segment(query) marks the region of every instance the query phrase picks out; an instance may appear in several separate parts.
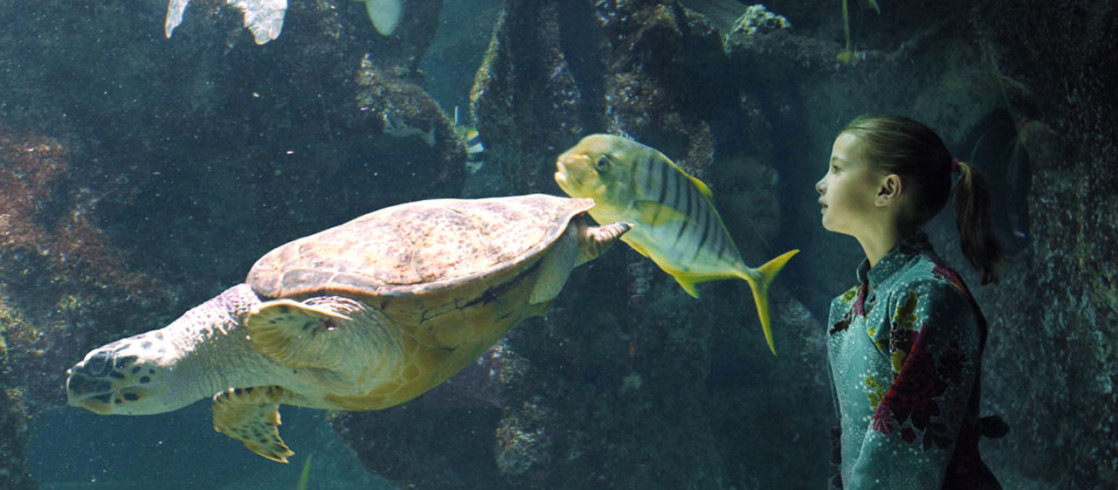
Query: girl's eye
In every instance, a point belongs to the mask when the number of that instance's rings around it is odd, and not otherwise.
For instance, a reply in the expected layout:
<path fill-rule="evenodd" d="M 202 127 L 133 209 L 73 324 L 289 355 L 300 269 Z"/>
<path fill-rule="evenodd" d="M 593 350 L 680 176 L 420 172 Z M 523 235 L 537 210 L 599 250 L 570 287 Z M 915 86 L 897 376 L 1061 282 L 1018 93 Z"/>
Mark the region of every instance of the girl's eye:
<path fill-rule="evenodd" d="M 608 156 L 603 155 L 597 160 L 596 164 L 598 169 L 603 171 L 608 169 L 611 163 Z"/>

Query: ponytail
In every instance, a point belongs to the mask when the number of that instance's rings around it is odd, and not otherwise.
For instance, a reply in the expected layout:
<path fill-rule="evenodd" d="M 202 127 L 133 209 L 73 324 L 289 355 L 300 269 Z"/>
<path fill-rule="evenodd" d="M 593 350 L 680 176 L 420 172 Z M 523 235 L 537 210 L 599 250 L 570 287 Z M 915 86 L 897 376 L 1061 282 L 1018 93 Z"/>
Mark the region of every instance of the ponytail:
<path fill-rule="evenodd" d="M 956 171 L 959 175 L 955 190 L 955 213 L 963 254 L 981 275 L 981 285 L 997 281 L 997 269 L 1004 260 L 1004 254 L 993 233 L 990 216 L 991 200 L 989 184 L 973 165 L 955 160 L 942 140 L 933 130 L 919 122 L 902 116 L 880 115 L 862 115 L 850 122 L 841 132 L 856 135 L 861 141 L 863 155 L 872 168 L 884 175 L 899 174 L 912 196 L 905 225 L 914 228 L 921 226 L 937 214 L 948 203 Z"/>
<path fill-rule="evenodd" d="M 997 268 L 1004 262 L 1004 254 L 993 233 L 990 215 L 991 200 L 988 182 L 978 170 L 968 163 L 960 161 L 957 164 L 960 176 L 956 185 L 954 210 L 963 253 L 972 266 L 977 269 L 981 277 L 981 285 L 997 281 Z"/>

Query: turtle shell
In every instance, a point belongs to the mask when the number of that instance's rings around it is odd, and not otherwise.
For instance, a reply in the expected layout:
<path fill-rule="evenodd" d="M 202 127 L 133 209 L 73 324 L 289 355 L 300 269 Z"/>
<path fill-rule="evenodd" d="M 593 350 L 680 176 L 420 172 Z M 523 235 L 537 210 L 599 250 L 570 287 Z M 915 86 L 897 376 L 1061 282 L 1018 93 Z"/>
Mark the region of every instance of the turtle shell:
<path fill-rule="evenodd" d="M 260 295 L 271 298 L 340 294 L 368 297 L 397 294 L 413 294 L 477 282 L 509 269 L 514 269 L 536 258 L 562 235 L 573 217 L 593 207 L 592 199 L 573 199 L 541 194 L 470 200 L 444 199 L 411 202 L 382 209 L 329 229 L 282 245 L 260 258 L 248 274 L 247 283 Z"/>
<path fill-rule="evenodd" d="M 338 226 L 284 245 L 263 256 L 250 271 L 247 282 L 261 297 L 303 300 L 313 296 L 341 295 L 363 301 L 384 317 L 384 322 L 360 324 L 368 330 L 354 338 L 374 336 L 397 348 L 385 379 L 362 394 L 329 394 L 324 400 L 337 409 L 365 410 L 389 407 L 415 397 L 462 370 L 522 319 L 546 313 L 551 301 L 532 302 L 532 292 L 543 277 L 556 271 L 542 266 L 547 251 L 559 242 L 566 247 L 576 246 L 571 220 L 594 206 L 592 199 L 568 199 L 545 194 L 473 200 L 436 200 L 413 202 L 383 209 Z M 362 363 L 367 360 L 347 358 L 346 363 Z"/>

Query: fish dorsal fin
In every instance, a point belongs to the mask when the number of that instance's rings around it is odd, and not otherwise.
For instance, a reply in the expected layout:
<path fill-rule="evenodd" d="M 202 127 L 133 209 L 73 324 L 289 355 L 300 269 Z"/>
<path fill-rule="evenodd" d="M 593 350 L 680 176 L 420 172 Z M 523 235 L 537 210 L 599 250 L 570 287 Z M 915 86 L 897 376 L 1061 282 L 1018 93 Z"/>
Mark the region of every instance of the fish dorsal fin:
<path fill-rule="evenodd" d="M 635 207 L 639 217 L 639 222 L 652 226 L 658 226 L 678 220 L 686 220 L 688 217 L 681 212 L 671 207 L 655 201 L 647 200 L 640 200 L 635 203 Z"/>
<path fill-rule="evenodd" d="M 711 189 L 704 182 L 697 178 L 690 175 L 669 158 L 661 154 L 666 162 L 674 169 L 683 175 L 699 190 L 701 194 L 709 200 L 713 199 Z"/>
<path fill-rule="evenodd" d="M 709 200 L 713 199 L 711 189 L 702 181 L 696 177 L 688 176 L 690 180 L 699 190 L 703 196 Z"/>

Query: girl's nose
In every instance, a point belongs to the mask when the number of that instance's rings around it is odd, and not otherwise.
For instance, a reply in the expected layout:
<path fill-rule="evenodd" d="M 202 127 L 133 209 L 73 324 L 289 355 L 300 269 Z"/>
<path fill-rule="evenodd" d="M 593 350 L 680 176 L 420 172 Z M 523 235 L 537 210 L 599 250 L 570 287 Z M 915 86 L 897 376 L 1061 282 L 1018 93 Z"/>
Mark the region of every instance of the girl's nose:
<path fill-rule="evenodd" d="M 820 179 L 815 185 L 815 189 L 820 195 L 824 194 L 825 190 L 824 179 Z"/>

